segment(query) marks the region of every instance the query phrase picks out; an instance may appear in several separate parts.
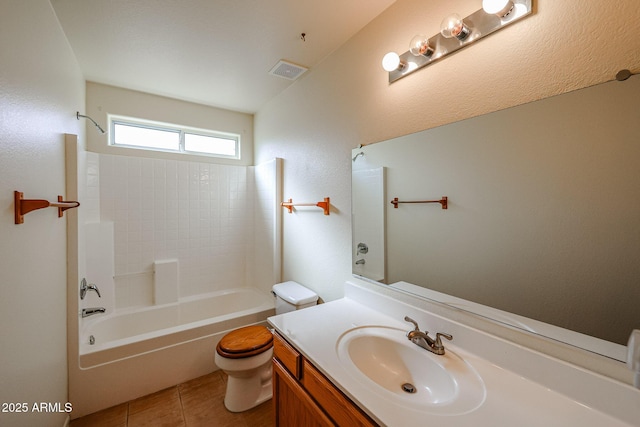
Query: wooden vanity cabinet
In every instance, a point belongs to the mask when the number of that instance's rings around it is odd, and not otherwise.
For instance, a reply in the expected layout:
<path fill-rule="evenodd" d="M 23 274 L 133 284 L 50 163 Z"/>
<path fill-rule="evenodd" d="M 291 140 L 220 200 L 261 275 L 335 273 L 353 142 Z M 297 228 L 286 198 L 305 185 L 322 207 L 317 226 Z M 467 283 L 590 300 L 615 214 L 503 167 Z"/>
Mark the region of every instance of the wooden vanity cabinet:
<path fill-rule="evenodd" d="M 273 395 L 275 422 L 275 426 L 288 427 L 297 427 L 301 426 L 318 427 L 334 426 L 335 425 L 325 414 L 322 410 L 305 391 L 302 387 L 278 361 L 274 358 L 273 365 Z"/>
<path fill-rule="evenodd" d="M 319 371 L 281 336 L 274 333 L 273 383 L 273 397 L 275 421 L 276 427 L 325 426 L 378 426 L 346 396 L 338 389 Z"/>

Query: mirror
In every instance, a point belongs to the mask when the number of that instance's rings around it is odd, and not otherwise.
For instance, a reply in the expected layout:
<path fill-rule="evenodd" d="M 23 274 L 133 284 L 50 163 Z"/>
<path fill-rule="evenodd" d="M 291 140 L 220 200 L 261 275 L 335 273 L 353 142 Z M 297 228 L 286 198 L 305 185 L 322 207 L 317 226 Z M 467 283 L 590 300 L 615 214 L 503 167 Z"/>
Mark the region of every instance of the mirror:
<path fill-rule="evenodd" d="M 371 211 L 372 215 L 385 218 L 383 232 L 386 237 L 385 274 L 371 276 L 354 265 L 354 274 L 466 309 L 480 308 L 485 316 L 619 359 L 624 359 L 624 346 L 633 328 L 640 328 L 640 143 L 640 75 L 624 81 L 613 81 L 353 150 L 353 170 L 368 170 L 383 167 L 386 173 L 384 213 Z M 361 207 L 354 206 L 354 253 L 361 238 L 359 221 L 368 221 Z M 448 199 L 447 210 L 439 203 L 391 204 L 393 198 L 403 201 L 438 200 L 445 195 Z M 611 343 L 612 353 L 597 348 L 601 343 Z M 576 331 L 577 342 L 572 342 L 567 331 Z M 353 186 L 354 199 L 363 191 Z"/>

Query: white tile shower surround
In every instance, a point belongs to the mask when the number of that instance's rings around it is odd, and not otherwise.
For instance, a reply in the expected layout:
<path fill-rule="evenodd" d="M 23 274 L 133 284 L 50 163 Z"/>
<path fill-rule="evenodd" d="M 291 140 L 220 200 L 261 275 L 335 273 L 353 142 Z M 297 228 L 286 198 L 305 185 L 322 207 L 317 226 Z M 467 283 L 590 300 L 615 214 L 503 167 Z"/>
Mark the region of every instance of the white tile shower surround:
<path fill-rule="evenodd" d="M 114 221 L 116 308 L 153 304 L 153 261 L 176 258 L 179 262 L 180 296 L 188 296 L 238 286 L 245 286 L 253 274 L 254 224 L 271 224 L 274 213 L 268 207 L 273 200 L 275 190 L 268 184 L 254 185 L 254 167 L 220 165 L 206 163 L 97 154 L 92 153 L 88 160 L 87 181 L 89 206 L 98 205 L 99 218 L 93 220 Z M 269 177 L 273 174 L 258 172 Z M 97 203 L 92 201 L 96 197 L 100 198 Z"/>
<path fill-rule="evenodd" d="M 100 169 L 99 165 L 100 159 L 98 153 L 86 152 L 86 186 L 81 187 L 80 191 L 84 191 L 83 204 L 84 217 L 87 222 L 100 222 Z"/>

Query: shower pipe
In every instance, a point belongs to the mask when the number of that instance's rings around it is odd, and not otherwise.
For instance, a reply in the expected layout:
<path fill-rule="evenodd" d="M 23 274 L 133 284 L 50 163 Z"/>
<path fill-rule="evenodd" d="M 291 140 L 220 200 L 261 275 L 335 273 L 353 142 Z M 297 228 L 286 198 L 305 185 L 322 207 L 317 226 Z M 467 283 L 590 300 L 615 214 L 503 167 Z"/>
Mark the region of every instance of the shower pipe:
<path fill-rule="evenodd" d="M 90 117 L 85 115 L 80 114 L 78 111 L 76 114 L 77 120 L 80 120 L 80 118 L 85 118 L 91 121 L 97 128 L 102 134 L 105 134 L 106 133 L 104 129 L 94 120 Z"/>

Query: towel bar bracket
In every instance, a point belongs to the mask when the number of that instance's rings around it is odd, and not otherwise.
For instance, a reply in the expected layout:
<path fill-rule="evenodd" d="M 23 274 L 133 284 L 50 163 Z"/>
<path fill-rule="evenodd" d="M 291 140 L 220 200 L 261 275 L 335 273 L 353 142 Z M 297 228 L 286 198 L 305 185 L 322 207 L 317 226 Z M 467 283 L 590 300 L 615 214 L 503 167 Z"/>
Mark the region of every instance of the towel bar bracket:
<path fill-rule="evenodd" d="M 24 215 L 35 210 L 50 207 L 54 207 L 58 208 L 58 217 L 62 217 L 64 212 L 69 209 L 79 207 L 80 203 L 76 201 L 64 201 L 62 196 L 58 195 L 57 202 L 50 202 L 46 200 L 38 199 L 23 199 L 23 193 L 18 191 L 14 191 L 14 202 L 15 224 L 24 224 Z"/>

